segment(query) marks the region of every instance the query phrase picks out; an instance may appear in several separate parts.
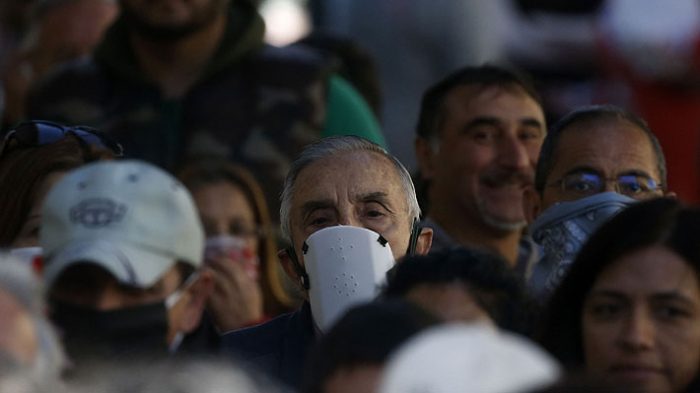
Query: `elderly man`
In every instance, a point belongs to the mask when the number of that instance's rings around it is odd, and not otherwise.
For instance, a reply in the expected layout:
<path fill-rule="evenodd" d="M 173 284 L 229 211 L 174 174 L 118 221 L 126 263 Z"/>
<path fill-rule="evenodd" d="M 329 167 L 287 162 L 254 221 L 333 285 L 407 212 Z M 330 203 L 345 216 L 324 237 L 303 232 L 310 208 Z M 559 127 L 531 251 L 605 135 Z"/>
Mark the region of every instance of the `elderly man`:
<path fill-rule="evenodd" d="M 532 289 L 541 296 L 546 297 L 559 283 L 582 244 L 599 225 L 621 209 L 636 201 L 665 195 L 674 196 L 666 187 L 666 168 L 664 155 L 658 141 L 643 119 L 626 110 L 610 105 L 585 107 L 571 112 L 554 125 L 544 141 L 537 166 L 535 181 L 535 191 L 526 192 L 525 208 L 533 238 L 542 246 L 543 257 L 536 267 L 530 281 Z"/>
<path fill-rule="evenodd" d="M 200 271 L 204 248 L 204 233 L 191 197 L 182 184 L 159 168 L 138 161 L 93 163 L 70 172 L 53 187 L 45 199 L 42 215 L 40 242 L 45 254 L 44 277 L 52 319 L 61 330 L 68 353 L 79 366 L 87 364 L 87 359 L 145 355 L 149 358 L 165 356 L 176 348 L 182 336 L 198 327 L 213 282 L 210 273 Z"/>
<path fill-rule="evenodd" d="M 279 252 L 279 256 L 287 274 L 303 288 L 308 300 L 299 311 L 276 318 L 268 323 L 224 335 L 224 344 L 232 354 L 252 363 L 290 386 L 300 387 L 306 353 L 315 335 L 327 329 L 334 320 L 328 316 L 337 317 L 350 306 L 344 299 L 353 297 L 357 302 L 370 299 L 372 292 L 363 291 L 363 287 L 376 289 L 376 277 L 368 277 L 363 270 L 371 270 L 382 276 L 394 261 L 409 253 L 424 254 L 428 252 L 433 232 L 427 228 L 420 229 L 416 224 L 420 213 L 413 184 L 409 174 L 399 161 L 377 145 L 357 137 L 325 138 L 306 148 L 294 163 L 286 178 L 280 211 L 283 234 L 292 246 Z"/>
<path fill-rule="evenodd" d="M 516 74 L 493 66 L 463 68 L 430 88 L 424 95 L 417 129 L 416 152 L 422 179 L 427 183 L 428 214 L 423 223 L 435 230 L 434 251 L 458 245 L 486 248 L 499 254 L 523 274 L 527 272 L 532 261 L 529 243 L 521 242 L 521 233 L 526 223 L 522 206 L 524 190 L 532 185 L 536 161 L 545 133 L 545 117 L 537 94 L 528 82 Z"/>

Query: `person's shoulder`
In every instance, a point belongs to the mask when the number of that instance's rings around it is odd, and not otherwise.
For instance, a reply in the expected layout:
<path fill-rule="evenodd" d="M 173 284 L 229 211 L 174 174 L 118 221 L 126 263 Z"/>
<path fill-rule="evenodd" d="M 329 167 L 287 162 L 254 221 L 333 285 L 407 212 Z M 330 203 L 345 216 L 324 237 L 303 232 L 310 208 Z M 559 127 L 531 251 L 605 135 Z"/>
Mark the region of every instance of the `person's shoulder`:
<path fill-rule="evenodd" d="M 313 342 L 314 331 L 309 302 L 305 302 L 300 309 L 289 314 L 285 314 L 263 324 L 227 333 L 222 338 L 222 354 L 271 376 L 289 386 L 299 386 L 307 351 Z"/>
<path fill-rule="evenodd" d="M 337 64 L 334 60 L 314 49 L 300 44 L 294 44 L 282 47 L 278 47 L 267 45 L 258 50 L 250 59 L 253 65 L 253 69 L 260 75 L 265 76 L 265 80 L 269 83 L 287 84 L 293 82 L 305 85 L 320 79 L 326 80 L 337 68 Z"/>
<path fill-rule="evenodd" d="M 56 66 L 37 82 L 37 89 L 41 90 L 47 86 L 63 86 L 74 89 L 88 83 L 96 82 L 105 78 L 105 73 L 101 66 L 91 57 L 85 57 L 61 63 Z M 81 80 L 84 84 L 76 85 L 66 85 L 69 83 L 74 83 Z"/>
<path fill-rule="evenodd" d="M 290 328 L 290 324 L 297 318 L 300 311 L 293 311 L 279 316 L 269 321 L 257 325 L 228 332 L 222 335 L 222 347 L 225 352 L 235 354 L 240 357 L 253 357 L 257 355 L 262 355 L 279 350 L 281 344 Z"/>
<path fill-rule="evenodd" d="M 63 63 L 57 66 L 43 78 L 36 82 L 29 93 L 27 110 L 30 117 L 45 117 L 49 115 L 54 115 L 54 112 L 66 112 L 68 106 L 79 110 L 83 102 L 88 107 L 100 101 L 105 96 L 105 92 L 111 88 L 111 83 L 104 70 L 90 57 L 89 57 Z M 73 117 L 66 114 L 67 119 Z"/>

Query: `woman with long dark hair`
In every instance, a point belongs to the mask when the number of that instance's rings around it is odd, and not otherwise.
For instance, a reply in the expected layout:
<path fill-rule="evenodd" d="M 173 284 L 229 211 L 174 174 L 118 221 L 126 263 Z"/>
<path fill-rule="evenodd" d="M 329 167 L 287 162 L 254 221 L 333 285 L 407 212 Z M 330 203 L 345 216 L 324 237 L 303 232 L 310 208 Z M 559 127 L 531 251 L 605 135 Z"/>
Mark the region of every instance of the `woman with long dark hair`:
<path fill-rule="evenodd" d="M 625 210 L 601 227 L 582 248 L 569 272 L 551 299 L 544 321 L 541 343 L 571 370 L 584 370 L 617 386 L 645 392 L 696 392 L 700 357 L 700 209 L 686 207 L 674 199 L 661 198 L 636 204 Z"/>

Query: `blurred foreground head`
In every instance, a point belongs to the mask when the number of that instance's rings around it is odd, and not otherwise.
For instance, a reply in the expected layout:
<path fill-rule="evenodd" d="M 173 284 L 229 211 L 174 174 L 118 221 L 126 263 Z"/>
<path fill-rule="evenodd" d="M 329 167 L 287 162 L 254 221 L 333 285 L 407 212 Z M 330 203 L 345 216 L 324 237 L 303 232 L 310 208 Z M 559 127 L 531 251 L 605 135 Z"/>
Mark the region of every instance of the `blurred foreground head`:
<path fill-rule="evenodd" d="M 37 388 L 55 386 L 59 379 L 65 365 L 65 357 L 57 336 L 53 328 L 45 316 L 45 309 L 40 282 L 28 265 L 3 254 L 0 258 L 0 327 L 0 391 L 10 391 L 8 384 L 12 383 L 13 379 Z"/>

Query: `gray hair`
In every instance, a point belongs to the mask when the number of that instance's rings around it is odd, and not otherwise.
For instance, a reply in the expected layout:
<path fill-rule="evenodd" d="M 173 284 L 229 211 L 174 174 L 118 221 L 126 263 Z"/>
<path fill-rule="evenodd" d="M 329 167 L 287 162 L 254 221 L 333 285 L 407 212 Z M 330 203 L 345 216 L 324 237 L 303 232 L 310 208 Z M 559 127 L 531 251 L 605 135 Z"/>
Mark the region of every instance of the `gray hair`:
<path fill-rule="evenodd" d="M 338 137 L 329 137 L 307 146 L 293 163 L 286 177 L 280 199 L 281 203 L 280 210 L 281 232 L 284 239 L 291 243 L 291 221 L 290 214 L 292 197 L 295 191 L 295 181 L 303 169 L 317 161 L 342 153 L 355 152 L 374 152 L 388 159 L 393 165 L 400 179 L 403 192 L 405 196 L 409 215 L 409 225 L 420 218 L 420 208 L 417 200 L 416 193 L 410 174 L 400 161 L 380 146 L 360 137 L 354 136 L 340 136 Z"/>
<path fill-rule="evenodd" d="M 42 287 L 40 281 L 26 263 L 3 253 L 0 257 L 0 291 L 5 292 L 15 299 L 27 312 L 31 316 L 37 339 L 37 353 L 32 366 L 33 370 L 26 370 L 39 384 L 48 383 L 58 380 L 66 364 L 66 358 L 63 348 L 53 327 L 45 316 L 45 306 Z"/>

